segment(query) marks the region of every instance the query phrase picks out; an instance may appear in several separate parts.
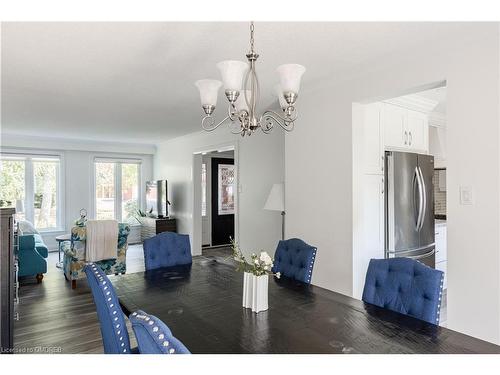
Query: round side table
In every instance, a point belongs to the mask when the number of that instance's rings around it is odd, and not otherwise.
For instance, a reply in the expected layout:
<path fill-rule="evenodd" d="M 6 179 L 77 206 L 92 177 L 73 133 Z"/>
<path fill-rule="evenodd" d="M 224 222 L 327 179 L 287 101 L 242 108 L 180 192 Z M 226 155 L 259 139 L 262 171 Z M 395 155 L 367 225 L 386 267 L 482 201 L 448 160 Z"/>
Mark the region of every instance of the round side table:
<path fill-rule="evenodd" d="M 63 265 L 61 261 L 61 257 L 62 243 L 64 242 L 71 241 L 71 234 L 66 234 L 58 236 L 55 238 L 58 243 L 58 262 L 56 265 L 57 268 L 62 268 Z"/>

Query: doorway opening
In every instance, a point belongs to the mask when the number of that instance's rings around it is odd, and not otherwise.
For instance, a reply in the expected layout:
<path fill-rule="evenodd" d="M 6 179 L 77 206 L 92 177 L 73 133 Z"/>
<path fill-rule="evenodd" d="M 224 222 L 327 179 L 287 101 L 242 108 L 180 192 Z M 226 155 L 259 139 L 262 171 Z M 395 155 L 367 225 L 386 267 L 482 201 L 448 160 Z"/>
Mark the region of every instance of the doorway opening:
<path fill-rule="evenodd" d="M 200 198 L 194 203 L 200 208 L 195 210 L 195 214 L 199 215 L 198 219 L 201 251 L 202 255 L 222 257 L 226 258 L 233 253 L 230 247 L 231 239 L 237 239 L 237 186 L 237 159 L 234 146 L 226 146 L 201 152 L 194 156 L 199 159 L 194 163 L 199 165 L 199 181 L 195 181 L 195 189 L 199 190 L 199 194 L 194 194 Z"/>
<path fill-rule="evenodd" d="M 353 103 L 353 297 L 361 298 L 369 261 L 373 258 L 410 257 L 445 273 L 439 325 L 447 326 L 447 283 L 446 172 L 447 162 L 446 81 L 411 91 L 405 95 L 382 100 Z M 415 169 L 419 171 L 419 178 L 414 180 Z"/>

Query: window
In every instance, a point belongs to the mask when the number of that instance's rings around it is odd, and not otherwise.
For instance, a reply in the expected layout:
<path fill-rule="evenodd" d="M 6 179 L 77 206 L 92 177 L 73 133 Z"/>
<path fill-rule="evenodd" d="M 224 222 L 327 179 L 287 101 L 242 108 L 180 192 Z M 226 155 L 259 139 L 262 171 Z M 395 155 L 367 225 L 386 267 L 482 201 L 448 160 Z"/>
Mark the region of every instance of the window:
<path fill-rule="evenodd" d="M 207 204 L 206 200 L 207 198 L 207 188 L 206 184 L 207 178 L 206 163 L 202 163 L 201 182 L 201 210 L 202 216 L 206 216 L 206 212 Z"/>
<path fill-rule="evenodd" d="M 36 228 L 57 228 L 57 187 L 59 168 L 59 160 L 51 160 L 33 159 L 34 193 L 34 223 Z"/>
<path fill-rule="evenodd" d="M 97 219 L 112 219 L 133 224 L 137 224 L 136 217 L 137 211 L 140 207 L 139 199 L 140 193 L 140 170 L 141 164 L 137 161 L 121 161 L 101 159 L 96 159 L 95 164 L 95 210 Z"/>
<path fill-rule="evenodd" d="M 22 201 L 24 207 L 23 211 L 17 213 L 17 219 L 25 219 L 33 223 L 36 228 L 41 231 L 56 230 L 61 228 L 62 221 L 61 217 L 62 211 L 60 193 L 60 158 L 57 156 L 38 156 L 7 154 L 3 154 L 1 158 L 0 177 L 0 187 L 1 185 L 0 200 L 9 201 L 15 206 L 17 201 Z"/>
<path fill-rule="evenodd" d="M 218 215 L 234 214 L 234 193 L 235 169 L 234 165 L 226 164 L 219 164 L 218 167 Z"/>

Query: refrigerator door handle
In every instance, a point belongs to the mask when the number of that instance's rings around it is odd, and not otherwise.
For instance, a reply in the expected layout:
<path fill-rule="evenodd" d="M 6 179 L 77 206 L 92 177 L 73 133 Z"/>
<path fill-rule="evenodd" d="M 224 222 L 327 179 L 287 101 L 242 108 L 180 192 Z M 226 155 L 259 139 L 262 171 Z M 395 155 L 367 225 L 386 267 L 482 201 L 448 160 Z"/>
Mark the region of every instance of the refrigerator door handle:
<path fill-rule="evenodd" d="M 422 171 L 420 167 L 418 167 L 419 174 L 422 187 L 422 194 L 421 199 L 422 197 L 421 203 L 422 211 L 420 219 L 420 225 L 418 229 L 419 232 L 423 227 L 426 213 L 427 199 L 427 195 L 425 182 L 424 180 Z"/>
<path fill-rule="evenodd" d="M 417 248 L 408 249 L 396 251 L 389 251 L 385 252 L 389 255 L 400 256 L 407 256 L 403 254 L 409 254 L 424 250 L 433 247 L 435 248 L 435 243 L 432 243 L 425 246 Z"/>
<path fill-rule="evenodd" d="M 422 183 L 419 172 L 418 167 L 415 167 L 415 178 L 417 183 L 419 196 L 418 213 L 416 224 L 416 231 L 420 231 L 421 226 L 420 226 L 422 218 L 423 205 L 423 198 Z"/>
<path fill-rule="evenodd" d="M 428 257 L 433 255 L 434 253 L 435 255 L 435 248 L 433 248 L 430 252 L 423 254 L 415 256 L 406 256 L 409 258 L 417 260 L 420 259 Z"/>
<path fill-rule="evenodd" d="M 415 227 L 417 231 L 420 217 L 419 216 L 419 212 L 417 212 L 415 200 L 415 192 L 416 184 L 418 184 L 418 170 L 416 166 L 415 169 L 413 176 L 412 183 L 412 191 L 413 195 L 412 200 L 412 204 L 415 220 Z"/>

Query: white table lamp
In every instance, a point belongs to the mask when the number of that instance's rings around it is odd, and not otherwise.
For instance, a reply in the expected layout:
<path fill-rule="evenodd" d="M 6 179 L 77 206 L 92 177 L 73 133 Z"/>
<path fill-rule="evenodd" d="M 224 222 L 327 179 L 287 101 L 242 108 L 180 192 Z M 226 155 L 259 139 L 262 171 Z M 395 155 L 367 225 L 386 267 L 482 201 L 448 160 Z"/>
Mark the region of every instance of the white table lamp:
<path fill-rule="evenodd" d="M 282 216 L 282 239 L 284 239 L 285 218 L 284 201 L 284 184 L 278 183 L 279 184 L 274 184 L 271 190 L 264 206 L 264 210 L 280 211 Z"/>

